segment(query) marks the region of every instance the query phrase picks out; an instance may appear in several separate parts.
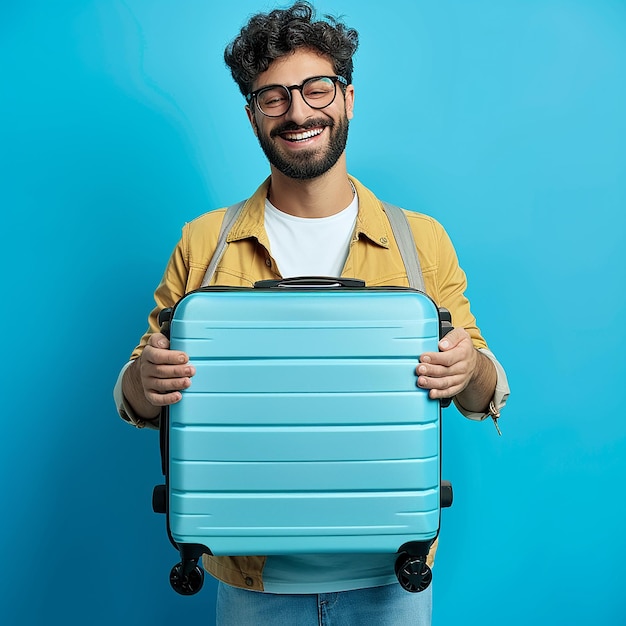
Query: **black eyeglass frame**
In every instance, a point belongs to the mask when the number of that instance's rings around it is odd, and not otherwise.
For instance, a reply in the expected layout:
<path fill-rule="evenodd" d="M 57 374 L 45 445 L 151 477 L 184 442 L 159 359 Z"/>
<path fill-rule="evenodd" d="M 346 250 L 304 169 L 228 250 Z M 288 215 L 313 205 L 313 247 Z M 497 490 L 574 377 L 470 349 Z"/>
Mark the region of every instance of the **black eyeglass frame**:
<path fill-rule="evenodd" d="M 321 110 L 331 105 L 336 98 L 338 81 L 344 89 L 349 85 L 347 79 L 339 75 L 330 76 L 324 75 L 319 76 L 314 76 L 306 79 L 299 85 L 293 85 L 289 86 L 278 84 L 274 84 L 268 85 L 248 94 L 245 98 L 249 106 L 254 98 L 256 106 L 260 113 L 269 118 L 276 118 L 281 117 L 287 113 L 290 109 L 293 101 L 292 94 L 292 90 L 298 90 L 305 103 L 310 107 L 316 110 Z M 303 94 L 304 85 L 312 81 L 320 80 L 321 79 L 329 79 L 333 82 L 334 88 L 334 92 L 333 97 L 330 102 L 320 107 L 315 106 L 310 104 Z M 268 114 L 261 109 L 258 100 L 258 95 L 267 90 L 275 89 L 280 88 L 285 89 L 289 97 L 289 102 L 286 110 L 278 115 L 272 115 Z"/>

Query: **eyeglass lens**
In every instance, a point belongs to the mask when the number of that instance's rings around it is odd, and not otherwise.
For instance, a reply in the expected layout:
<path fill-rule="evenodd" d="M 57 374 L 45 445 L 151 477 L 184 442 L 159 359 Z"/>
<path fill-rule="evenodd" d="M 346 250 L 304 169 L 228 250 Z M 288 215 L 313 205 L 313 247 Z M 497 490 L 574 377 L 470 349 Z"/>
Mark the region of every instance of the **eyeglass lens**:
<path fill-rule="evenodd" d="M 299 89 L 305 102 L 311 107 L 316 109 L 320 109 L 330 105 L 334 100 L 336 88 L 336 83 L 330 77 L 320 77 L 306 81 Z M 269 116 L 280 116 L 287 112 L 290 106 L 291 100 L 291 95 L 289 89 L 283 86 L 274 86 L 261 90 L 257 95 L 257 102 L 259 107 L 263 113 Z"/>

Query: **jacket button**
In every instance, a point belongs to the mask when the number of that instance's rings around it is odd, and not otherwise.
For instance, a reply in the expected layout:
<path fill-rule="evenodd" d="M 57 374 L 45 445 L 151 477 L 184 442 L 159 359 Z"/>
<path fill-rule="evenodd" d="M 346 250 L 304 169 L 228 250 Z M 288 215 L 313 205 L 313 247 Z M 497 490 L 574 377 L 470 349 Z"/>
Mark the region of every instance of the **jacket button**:
<path fill-rule="evenodd" d="M 266 265 L 269 267 L 271 267 L 271 260 L 272 259 L 268 258 L 266 260 Z"/>
<path fill-rule="evenodd" d="M 388 239 L 385 237 L 381 237 L 380 239 L 380 243 L 382 244 L 386 244 L 388 243 Z"/>
<path fill-rule="evenodd" d="M 245 584 L 249 587 L 253 586 L 254 582 L 252 578 L 248 576 L 248 577 L 245 578 Z"/>

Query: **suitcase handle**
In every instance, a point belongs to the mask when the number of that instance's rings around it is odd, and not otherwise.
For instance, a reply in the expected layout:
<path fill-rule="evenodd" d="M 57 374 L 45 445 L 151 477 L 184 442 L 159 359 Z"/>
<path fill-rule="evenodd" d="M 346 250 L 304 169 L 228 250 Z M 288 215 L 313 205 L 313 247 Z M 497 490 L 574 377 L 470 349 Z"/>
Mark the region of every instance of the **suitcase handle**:
<path fill-rule="evenodd" d="M 168 307 L 161 310 L 158 315 L 158 322 L 161 333 L 165 335 L 169 340 L 170 336 L 170 324 L 173 311 L 173 307 Z"/>
<path fill-rule="evenodd" d="M 285 278 L 276 280 L 272 279 L 258 281 L 254 283 L 254 289 L 289 289 L 293 288 L 300 289 L 315 289 L 322 288 L 326 289 L 341 288 L 361 288 L 365 287 L 365 281 L 358 279 L 352 278 L 317 276 L 304 276 L 300 277 Z"/>

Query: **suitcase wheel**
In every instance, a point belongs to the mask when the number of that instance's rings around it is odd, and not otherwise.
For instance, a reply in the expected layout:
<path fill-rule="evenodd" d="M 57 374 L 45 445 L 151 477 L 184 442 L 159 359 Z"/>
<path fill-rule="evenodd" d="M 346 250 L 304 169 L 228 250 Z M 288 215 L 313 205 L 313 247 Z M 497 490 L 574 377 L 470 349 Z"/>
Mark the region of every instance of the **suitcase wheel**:
<path fill-rule="evenodd" d="M 430 584 L 432 580 L 432 572 L 430 568 L 427 564 L 424 557 L 411 556 L 406 553 L 400 553 L 395 564 L 395 572 L 401 586 L 407 591 L 412 593 L 424 591 Z"/>
<path fill-rule="evenodd" d="M 170 575 L 170 583 L 173 589 L 179 594 L 187 596 L 196 594 L 202 588 L 204 580 L 204 571 L 197 564 L 193 564 L 193 568 L 186 574 L 182 562 L 175 565 L 172 569 Z"/>

